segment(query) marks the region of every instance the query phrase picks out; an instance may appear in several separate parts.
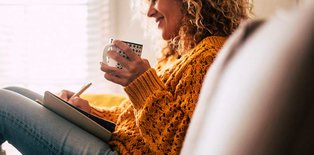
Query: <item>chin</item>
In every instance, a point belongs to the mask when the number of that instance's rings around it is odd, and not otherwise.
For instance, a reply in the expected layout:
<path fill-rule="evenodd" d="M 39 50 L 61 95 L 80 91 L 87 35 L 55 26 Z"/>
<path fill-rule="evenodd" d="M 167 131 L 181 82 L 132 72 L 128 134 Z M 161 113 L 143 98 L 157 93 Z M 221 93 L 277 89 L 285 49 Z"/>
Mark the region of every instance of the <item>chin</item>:
<path fill-rule="evenodd" d="M 163 31 L 162 36 L 162 38 L 165 40 L 170 40 L 174 38 L 170 36 L 172 36 L 172 35 L 168 33 L 164 33 Z"/>

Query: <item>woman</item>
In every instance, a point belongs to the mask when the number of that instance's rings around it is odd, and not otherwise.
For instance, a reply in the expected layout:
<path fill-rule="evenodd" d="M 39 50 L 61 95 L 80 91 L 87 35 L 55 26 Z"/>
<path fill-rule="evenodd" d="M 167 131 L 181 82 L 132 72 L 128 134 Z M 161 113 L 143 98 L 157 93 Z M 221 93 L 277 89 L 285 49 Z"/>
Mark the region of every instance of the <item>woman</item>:
<path fill-rule="evenodd" d="M 62 91 L 59 97 L 86 111 L 106 119 L 110 119 L 117 124 L 112 138 L 107 144 L 103 142 L 47 110 L 32 100 L 28 100 L 41 97 L 29 91 L 18 88 L 9 88 L 0 91 L 1 97 L 0 112 L 0 140 L 7 140 L 22 152 L 28 154 L 114 154 L 118 152 L 122 154 L 179 154 L 181 149 L 186 132 L 196 104 L 204 76 L 227 37 L 237 28 L 241 20 L 247 18 L 247 10 L 248 2 L 244 0 L 148 0 L 149 8 L 147 12 L 147 16 L 154 19 L 160 30 L 163 39 L 167 42 L 167 46 L 161 51 L 163 55 L 155 68 L 151 68 L 148 61 L 133 54 L 128 46 L 117 39 L 113 43 L 124 51 L 129 56 L 130 60 L 124 59 L 113 51 L 108 52 L 108 56 L 117 61 L 125 67 L 121 70 L 101 63 L 101 68 L 106 79 L 120 85 L 124 86 L 129 99 L 126 100 L 118 106 L 111 109 L 102 109 L 90 106 L 86 100 L 76 97 L 69 99 L 74 93 L 67 91 Z"/>

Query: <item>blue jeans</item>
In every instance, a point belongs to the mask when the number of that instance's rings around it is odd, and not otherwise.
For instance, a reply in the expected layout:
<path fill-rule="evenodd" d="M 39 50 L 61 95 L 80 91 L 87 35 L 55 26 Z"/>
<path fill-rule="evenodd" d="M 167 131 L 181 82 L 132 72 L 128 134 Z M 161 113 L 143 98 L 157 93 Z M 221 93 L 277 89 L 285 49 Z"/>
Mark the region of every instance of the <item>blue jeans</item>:
<path fill-rule="evenodd" d="M 103 141 L 85 131 L 51 111 L 34 101 L 36 99 L 42 100 L 42 96 L 26 89 L 15 87 L 8 87 L 10 88 L 0 89 L 0 144 L 7 140 L 10 143 L 23 154 L 40 155 L 53 155 L 60 154 L 73 155 L 84 154 L 96 155 L 100 154 L 105 155 L 117 155 L 117 151 L 112 151 L 108 145 Z"/>

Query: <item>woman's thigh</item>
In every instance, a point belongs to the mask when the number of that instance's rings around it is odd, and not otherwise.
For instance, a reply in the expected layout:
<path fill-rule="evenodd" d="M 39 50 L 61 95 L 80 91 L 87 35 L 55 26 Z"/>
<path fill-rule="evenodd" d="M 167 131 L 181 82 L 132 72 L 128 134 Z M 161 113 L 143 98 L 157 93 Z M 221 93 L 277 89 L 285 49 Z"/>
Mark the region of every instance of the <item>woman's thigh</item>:
<path fill-rule="evenodd" d="M 17 148 L 21 152 L 24 154 L 76 154 L 114 154 L 106 143 L 94 136 L 88 133 L 47 109 L 33 100 L 15 92 L 4 89 L 0 89 L 0 138 L 7 140 Z"/>

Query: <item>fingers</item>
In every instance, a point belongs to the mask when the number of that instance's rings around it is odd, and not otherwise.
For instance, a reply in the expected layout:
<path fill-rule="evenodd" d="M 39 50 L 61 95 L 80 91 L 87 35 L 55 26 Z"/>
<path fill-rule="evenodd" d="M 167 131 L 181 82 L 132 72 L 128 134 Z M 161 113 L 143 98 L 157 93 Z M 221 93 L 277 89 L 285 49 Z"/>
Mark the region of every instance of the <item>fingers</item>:
<path fill-rule="evenodd" d="M 113 45 L 117 46 L 119 48 L 123 51 L 125 52 L 125 53 L 131 61 L 136 61 L 141 58 L 134 52 L 132 50 L 127 44 L 119 40 L 114 40 L 113 43 Z"/>
<path fill-rule="evenodd" d="M 126 66 L 127 67 L 130 62 L 131 61 L 127 59 L 122 56 L 117 52 L 113 51 L 108 51 L 107 54 L 107 56 L 116 61 L 117 62 L 119 62 L 122 66 Z"/>
<path fill-rule="evenodd" d="M 126 86 L 131 82 L 129 78 L 122 78 L 118 76 L 116 76 L 112 74 L 105 74 L 104 77 L 108 80 L 121 85 L 124 86 Z"/>
<path fill-rule="evenodd" d="M 57 93 L 57 96 L 66 101 L 68 101 L 70 97 L 74 95 L 74 93 L 68 90 L 62 90 L 61 92 Z"/>
<path fill-rule="evenodd" d="M 143 73 L 150 68 L 150 66 L 148 60 L 144 59 L 143 60 L 140 66 L 138 63 L 138 66 L 135 67 L 134 71 L 131 71 L 124 68 L 120 69 L 117 69 L 119 68 L 109 66 L 106 64 L 101 63 L 101 70 L 105 72 L 105 73 L 104 77 L 108 80 L 121 85 L 124 86 L 126 86 Z"/>
<path fill-rule="evenodd" d="M 74 97 L 72 98 L 68 101 L 68 102 L 75 106 L 76 107 L 77 107 L 89 113 L 90 113 L 91 109 L 91 108 L 87 100 L 85 100 L 79 97 Z"/>
<path fill-rule="evenodd" d="M 122 78 L 126 78 L 131 76 L 130 72 L 128 72 L 125 68 L 121 69 L 117 68 L 118 67 L 113 67 L 103 63 L 99 63 L 101 64 L 101 70 L 107 74 L 114 75 L 112 76 L 117 76 Z"/>
<path fill-rule="evenodd" d="M 119 68 L 109 66 L 105 64 L 101 63 L 101 70 L 105 72 L 105 76 L 104 74 L 105 79 L 106 79 L 115 83 L 119 84 L 123 86 L 127 86 L 134 78 L 133 79 L 134 75 L 133 74 L 124 68 L 122 69 L 117 69 Z"/>
<path fill-rule="evenodd" d="M 143 60 L 147 66 L 148 64 L 149 66 L 149 61 L 147 59 L 143 59 Z"/>
<path fill-rule="evenodd" d="M 121 64 L 123 67 L 124 68 L 130 71 L 130 72 L 134 72 L 134 71 L 136 68 L 137 64 L 139 64 L 141 60 L 140 58 L 136 60 L 126 59 L 116 52 L 112 51 L 109 51 L 108 54 L 108 56 Z"/>

